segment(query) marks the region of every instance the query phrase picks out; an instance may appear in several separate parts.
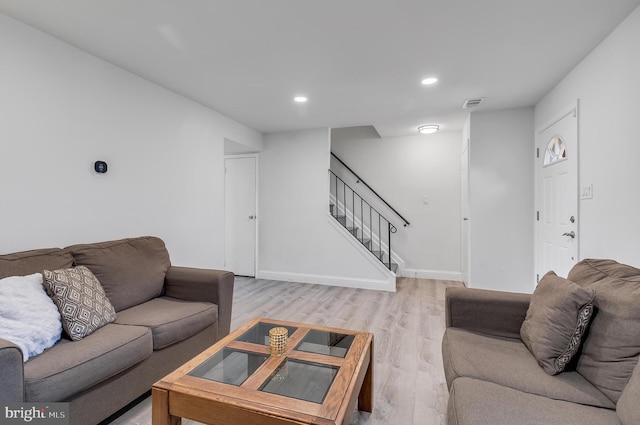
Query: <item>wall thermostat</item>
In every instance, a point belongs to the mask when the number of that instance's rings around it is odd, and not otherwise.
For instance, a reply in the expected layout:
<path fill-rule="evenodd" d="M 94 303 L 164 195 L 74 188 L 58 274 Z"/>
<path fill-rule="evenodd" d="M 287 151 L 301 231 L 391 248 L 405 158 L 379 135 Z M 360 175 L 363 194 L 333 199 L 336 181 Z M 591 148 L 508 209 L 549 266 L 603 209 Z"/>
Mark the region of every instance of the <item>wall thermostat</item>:
<path fill-rule="evenodd" d="M 103 161 L 96 161 L 94 164 L 94 170 L 98 173 L 106 173 L 108 168 L 107 163 Z"/>

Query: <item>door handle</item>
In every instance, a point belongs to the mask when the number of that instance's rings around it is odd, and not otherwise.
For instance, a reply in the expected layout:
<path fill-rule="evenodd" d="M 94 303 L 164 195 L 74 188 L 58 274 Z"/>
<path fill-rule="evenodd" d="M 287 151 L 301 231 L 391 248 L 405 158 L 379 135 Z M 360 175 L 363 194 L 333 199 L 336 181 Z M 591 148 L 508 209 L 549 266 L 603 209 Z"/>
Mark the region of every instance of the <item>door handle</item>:
<path fill-rule="evenodd" d="M 257 218 L 253 215 L 250 215 L 248 218 L 251 220 Z"/>
<path fill-rule="evenodd" d="M 572 232 L 565 233 L 564 232 L 562 236 L 567 236 L 573 239 L 575 238 L 575 233 L 574 231 L 570 231 Z"/>

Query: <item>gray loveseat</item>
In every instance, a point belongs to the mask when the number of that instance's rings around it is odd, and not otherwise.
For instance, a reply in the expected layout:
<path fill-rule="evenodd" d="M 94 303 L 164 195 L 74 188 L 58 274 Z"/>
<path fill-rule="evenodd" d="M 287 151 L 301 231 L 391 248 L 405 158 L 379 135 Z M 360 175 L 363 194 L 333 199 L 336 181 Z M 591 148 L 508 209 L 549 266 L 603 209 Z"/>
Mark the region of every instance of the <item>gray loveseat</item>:
<path fill-rule="evenodd" d="M 70 423 L 77 425 L 97 424 L 151 389 L 153 383 L 229 333 L 232 307 L 234 276 L 231 272 L 172 266 L 163 241 L 154 237 L 140 237 L 121 240 L 71 246 L 66 248 L 41 249 L 0 256 L 0 278 L 23 275 L 84 265 L 97 277 L 117 314 L 115 320 L 78 341 L 73 341 L 64 335 L 54 346 L 23 363 L 22 352 L 16 345 L 0 338 L 0 402 L 70 402 Z"/>
<path fill-rule="evenodd" d="M 637 362 L 640 351 L 640 270 L 611 260 L 586 259 L 575 265 L 566 279 L 582 287 L 595 289 L 594 312 L 589 326 L 582 339 L 582 345 L 566 369 L 557 375 L 546 374 L 521 339 L 520 329 L 527 313 L 532 295 L 464 288 L 448 288 L 446 294 L 446 328 L 442 344 L 445 374 L 450 393 L 447 416 L 448 425 L 575 425 L 640 425 L 640 367 Z"/>

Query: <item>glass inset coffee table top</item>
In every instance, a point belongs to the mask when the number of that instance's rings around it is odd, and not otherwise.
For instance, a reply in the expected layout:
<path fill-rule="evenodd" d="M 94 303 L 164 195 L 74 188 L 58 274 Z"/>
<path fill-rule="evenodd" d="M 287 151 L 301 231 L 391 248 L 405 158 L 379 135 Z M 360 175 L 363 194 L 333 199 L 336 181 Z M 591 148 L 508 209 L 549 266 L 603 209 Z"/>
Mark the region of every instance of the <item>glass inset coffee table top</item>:
<path fill-rule="evenodd" d="M 335 425 L 347 423 L 354 407 L 371 413 L 373 407 L 373 335 L 367 332 L 261 318 L 255 318 L 241 326 L 153 385 L 153 413 L 163 425 L 167 425 L 182 417 L 205 423 L 296 423 L 314 425 Z M 269 344 L 269 330 L 275 327 L 286 327 L 289 336 L 283 355 L 272 355 Z"/>
<path fill-rule="evenodd" d="M 269 356 L 260 354 L 225 348 L 222 349 L 203 363 L 191 371 L 188 375 L 233 385 L 239 386 L 260 367 Z"/>
<path fill-rule="evenodd" d="M 339 369 L 338 367 L 326 365 L 287 359 L 278 368 L 264 384 L 258 390 L 316 403 L 323 403 L 325 397 Z"/>
<path fill-rule="evenodd" d="M 296 356 L 296 352 L 307 353 L 339 358 L 345 358 L 356 336 L 316 329 L 306 329 L 304 334 L 296 333 L 299 328 L 285 325 L 289 333 L 289 343 L 296 344 L 287 357 L 283 356 L 276 369 L 262 384 L 257 390 L 297 399 L 322 404 L 340 368 L 330 362 L 312 361 L 290 358 Z M 187 374 L 191 376 L 232 385 L 240 386 L 260 368 L 270 357 L 265 350 L 269 343 L 269 330 L 280 325 L 267 322 L 259 322 L 234 339 L 234 343 L 244 343 L 245 349 L 224 347 Z"/>
<path fill-rule="evenodd" d="M 333 356 L 344 358 L 354 339 L 354 335 L 349 335 L 338 333 L 315 330 L 310 330 L 296 348 L 296 350 Z"/>
<path fill-rule="evenodd" d="M 269 346 L 269 330 L 279 325 L 277 325 L 265 322 L 260 322 L 246 331 L 246 332 L 236 339 L 236 341 L 246 342 L 256 344 L 260 344 L 264 345 Z M 287 326 L 281 326 L 287 328 L 289 337 L 298 329 L 297 327 Z"/>

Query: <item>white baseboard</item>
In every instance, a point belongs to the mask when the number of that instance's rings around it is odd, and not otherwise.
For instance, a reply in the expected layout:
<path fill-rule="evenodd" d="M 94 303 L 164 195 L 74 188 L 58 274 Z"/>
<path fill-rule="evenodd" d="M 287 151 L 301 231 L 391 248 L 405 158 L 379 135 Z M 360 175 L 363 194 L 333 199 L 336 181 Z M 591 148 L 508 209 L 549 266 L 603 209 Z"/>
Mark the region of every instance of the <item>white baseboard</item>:
<path fill-rule="evenodd" d="M 444 271 L 435 270 L 413 269 L 404 269 L 402 276 L 411 278 L 434 279 L 441 280 L 458 281 L 462 281 L 462 272 Z"/>
<path fill-rule="evenodd" d="M 278 280 L 290 282 L 295 282 L 335 286 L 392 292 L 396 292 L 396 287 L 395 276 L 391 277 L 387 280 L 364 279 L 343 277 L 318 275 L 304 274 L 288 272 L 264 271 L 258 271 L 255 277 L 259 279 Z"/>

